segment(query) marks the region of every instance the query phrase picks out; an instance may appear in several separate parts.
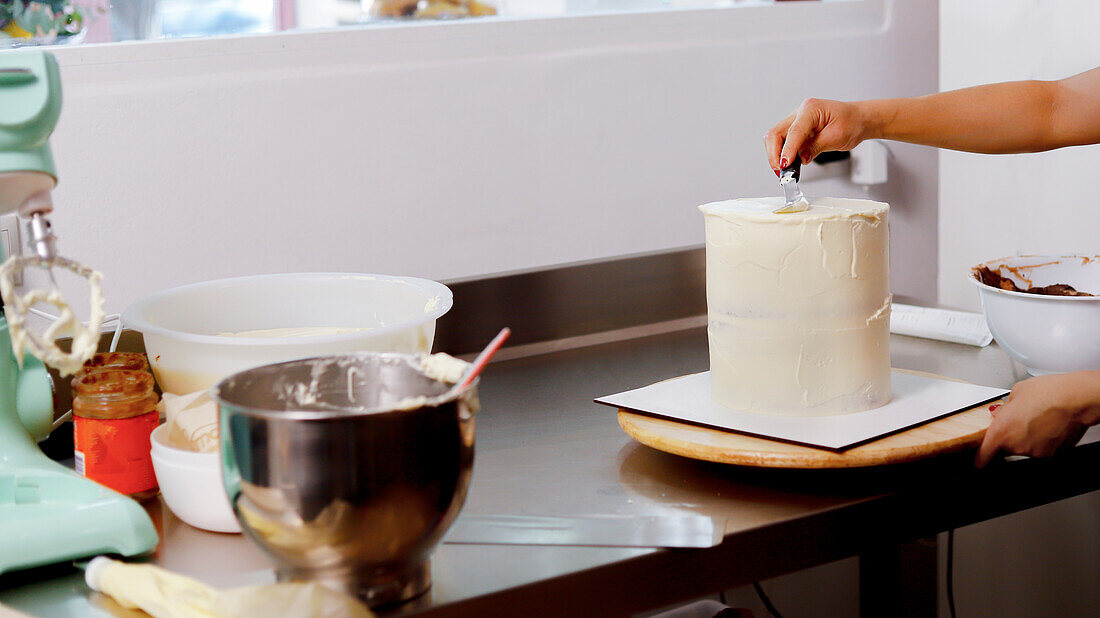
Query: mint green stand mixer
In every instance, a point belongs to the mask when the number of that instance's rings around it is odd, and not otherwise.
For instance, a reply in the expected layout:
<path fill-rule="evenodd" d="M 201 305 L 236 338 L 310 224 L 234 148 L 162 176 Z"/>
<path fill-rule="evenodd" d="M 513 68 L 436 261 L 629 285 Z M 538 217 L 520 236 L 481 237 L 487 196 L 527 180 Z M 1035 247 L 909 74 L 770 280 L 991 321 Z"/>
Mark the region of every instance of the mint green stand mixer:
<path fill-rule="evenodd" d="M 154 550 L 158 537 L 148 514 L 137 502 L 102 486 L 47 458 L 36 444 L 52 431 L 53 405 L 50 380 L 46 367 L 36 358 L 28 356 L 20 368 L 13 354 L 7 319 L 0 316 L 0 573 L 102 554 L 140 555 Z M 51 192 L 57 181 L 48 141 L 61 111 L 60 73 L 54 56 L 38 50 L 0 51 L 0 214 L 17 210 L 27 219 L 33 248 L 41 258 L 53 257 L 54 241 L 46 215 L 52 210 Z"/>

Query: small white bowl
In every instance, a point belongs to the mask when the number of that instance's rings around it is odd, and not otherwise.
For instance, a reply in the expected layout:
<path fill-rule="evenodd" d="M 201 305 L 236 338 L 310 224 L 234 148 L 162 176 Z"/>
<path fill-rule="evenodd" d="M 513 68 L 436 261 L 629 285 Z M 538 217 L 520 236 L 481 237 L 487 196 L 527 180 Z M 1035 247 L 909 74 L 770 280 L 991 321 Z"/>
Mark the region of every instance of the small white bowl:
<path fill-rule="evenodd" d="M 972 269 L 970 279 L 977 286 L 989 328 L 998 344 L 1013 358 L 1023 364 L 1031 375 L 1100 369 L 1100 296 L 1055 296 L 1009 291 L 982 284 L 974 272 L 983 265 L 1011 279 L 1022 289 L 1058 284 L 1069 284 L 1082 293 L 1100 294 L 1100 256 L 1050 256 L 1036 255 L 1007 257 L 982 263 Z"/>
<path fill-rule="evenodd" d="M 163 391 L 181 395 L 207 389 L 229 375 L 256 366 L 309 357 L 362 351 L 431 352 L 436 320 L 452 307 L 452 291 L 438 282 L 419 278 L 349 273 L 291 273 L 253 276 L 207 281 L 166 290 L 132 303 L 121 316 L 125 326 L 142 332 L 152 371 Z M 220 334 L 294 327 L 366 328 L 361 331 L 298 337 L 225 337 Z"/>
<path fill-rule="evenodd" d="M 166 442 L 168 429 L 165 423 L 153 430 L 151 437 L 151 458 L 161 493 L 167 506 L 179 519 L 196 528 L 223 533 L 240 533 L 241 528 L 233 512 L 223 485 L 220 452 L 204 453 L 189 451 L 169 446 Z"/>

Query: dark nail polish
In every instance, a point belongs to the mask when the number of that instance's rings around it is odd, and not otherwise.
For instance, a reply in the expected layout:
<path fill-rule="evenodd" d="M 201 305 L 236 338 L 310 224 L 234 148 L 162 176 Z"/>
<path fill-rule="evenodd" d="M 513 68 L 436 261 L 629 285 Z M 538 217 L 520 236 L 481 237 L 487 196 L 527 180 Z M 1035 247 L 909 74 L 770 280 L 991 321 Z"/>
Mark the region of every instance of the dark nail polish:
<path fill-rule="evenodd" d="M 788 167 L 789 161 L 788 163 L 788 159 L 784 158 L 782 158 L 780 162 L 780 169 L 784 169 Z"/>
<path fill-rule="evenodd" d="M 777 177 L 781 177 L 781 173 L 779 169 L 773 169 L 773 170 Z"/>

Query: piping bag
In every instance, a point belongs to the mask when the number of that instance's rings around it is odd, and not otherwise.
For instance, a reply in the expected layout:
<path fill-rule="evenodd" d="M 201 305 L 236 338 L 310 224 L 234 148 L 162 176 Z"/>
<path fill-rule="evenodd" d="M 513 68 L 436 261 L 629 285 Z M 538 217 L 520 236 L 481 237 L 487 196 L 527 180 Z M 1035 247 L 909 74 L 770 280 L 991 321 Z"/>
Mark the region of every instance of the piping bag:
<path fill-rule="evenodd" d="M 85 582 L 94 590 L 109 596 L 124 608 L 141 610 L 156 618 L 218 618 L 264 616 L 296 617 L 333 617 L 371 618 L 375 615 L 355 598 L 327 588 L 315 582 L 261 585 L 222 590 L 215 589 L 193 579 L 147 564 L 129 564 L 99 556 L 89 562 L 85 570 Z"/>

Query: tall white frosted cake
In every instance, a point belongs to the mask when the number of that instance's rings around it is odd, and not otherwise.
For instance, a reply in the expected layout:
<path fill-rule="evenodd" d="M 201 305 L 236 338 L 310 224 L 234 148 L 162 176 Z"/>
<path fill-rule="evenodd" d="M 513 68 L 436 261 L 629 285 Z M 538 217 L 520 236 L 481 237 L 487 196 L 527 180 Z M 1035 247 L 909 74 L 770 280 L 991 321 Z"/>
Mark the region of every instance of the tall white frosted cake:
<path fill-rule="evenodd" d="M 890 401 L 889 315 L 890 309 L 887 203 L 856 199 L 816 198 L 804 213 L 775 214 L 771 211 L 783 204 L 780 198 L 734 199 L 701 206 L 706 226 L 706 269 L 712 396 L 717 403 L 737 410 L 776 414 L 812 416 L 855 412 L 882 406 Z"/>

